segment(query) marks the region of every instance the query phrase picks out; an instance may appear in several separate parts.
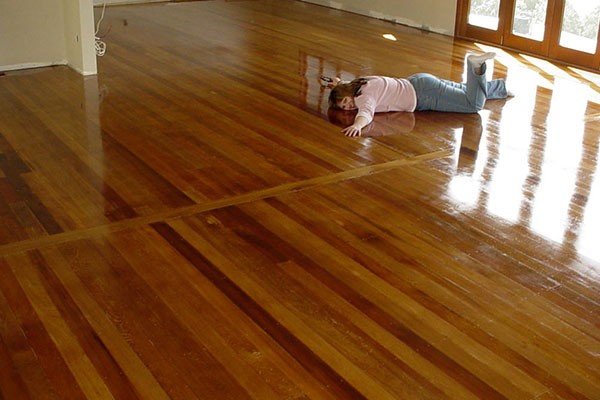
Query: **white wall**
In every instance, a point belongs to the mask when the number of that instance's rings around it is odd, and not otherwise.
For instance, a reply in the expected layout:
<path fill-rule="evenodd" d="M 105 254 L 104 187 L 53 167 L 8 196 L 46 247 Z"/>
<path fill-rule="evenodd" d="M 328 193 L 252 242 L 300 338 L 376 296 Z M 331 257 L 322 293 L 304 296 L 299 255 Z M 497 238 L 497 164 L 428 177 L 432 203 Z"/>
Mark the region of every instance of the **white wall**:
<path fill-rule="evenodd" d="M 94 28 L 92 0 L 0 0 L 0 71 L 66 64 L 83 74 L 94 74 L 97 72 L 94 45 Z"/>
<path fill-rule="evenodd" d="M 65 42 L 63 4 L 63 0 L 0 0 L 0 70 L 20 69 L 46 65 L 67 64 Z"/>
<path fill-rule="evenodd" d="M 451 36 L 455 35 L 454 34 L 457 0 L 302 0 L 307 2 L 356 13 L 382 19 L 391 20 L 398 23 L 431 31 Z"/>
<path fill-rule="evenodd" d="M 63 0 L 64 13 L 65 17 L 65 43 L 68 65 L 84 75 L 96 74 L 97 70 L 95 46 L 94 36 L 95 32 L 95 26 L 92 2 L 91 0 Z"/>

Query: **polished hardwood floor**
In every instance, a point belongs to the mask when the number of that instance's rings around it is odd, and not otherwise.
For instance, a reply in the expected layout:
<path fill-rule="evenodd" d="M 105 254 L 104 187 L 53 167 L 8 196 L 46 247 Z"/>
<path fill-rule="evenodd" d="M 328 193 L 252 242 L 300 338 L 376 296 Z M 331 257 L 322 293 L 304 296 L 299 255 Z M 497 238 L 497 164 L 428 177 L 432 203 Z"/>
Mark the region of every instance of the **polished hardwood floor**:
<path fill-rule="evenodd" d="M 185 399 L 600 399 L 600 76 L 588 72 L 557 66 L 527 56 L 498 50 L 493 76 L 505 78 L 517 97 L 488 102 L 484 111 L 471 115 L 426 112 L 379 114 L 362 138 L 344 138 L 339 127 L 353 115 L 327 111 L 327 91 L 318 84 L 320 74 L 349 78 L 363 74 L 407 75 L 424 70 L 452 80 L 462 80 L 465 55 L 491 48 L 292 0 L 211 1 L 107 7 L 99 32 L 108 48 L 98 61 L 99 75 L 84 78 L 65 66 L 8 73 L 0 77 L 0 399 Z"/>

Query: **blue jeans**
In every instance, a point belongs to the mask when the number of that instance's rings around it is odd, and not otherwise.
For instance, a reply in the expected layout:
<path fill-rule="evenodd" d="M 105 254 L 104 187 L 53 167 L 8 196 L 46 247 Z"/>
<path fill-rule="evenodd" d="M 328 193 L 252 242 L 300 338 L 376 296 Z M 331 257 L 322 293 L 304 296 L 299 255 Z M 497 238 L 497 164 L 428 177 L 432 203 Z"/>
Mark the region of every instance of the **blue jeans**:
<path fill-rule="evenodd" d="M 504 80 L 493 80 L 488 82 L 485 75 L 486 67 L 485 62 L 481 67 L 480 74 L 477 74 L 472 64 L 468 62 L 467 69 L 467 80 L 466 84 L 441 79 L 426 73 L 418 73 L 407 78 L 416 90 L 417 103 L 416 110 L 421 111 L 431 110 L 436 111 L 466 113 L 475 113 L 482 109 L 487 99 L 502 99 L 507 97 L 507 92 Z"/>

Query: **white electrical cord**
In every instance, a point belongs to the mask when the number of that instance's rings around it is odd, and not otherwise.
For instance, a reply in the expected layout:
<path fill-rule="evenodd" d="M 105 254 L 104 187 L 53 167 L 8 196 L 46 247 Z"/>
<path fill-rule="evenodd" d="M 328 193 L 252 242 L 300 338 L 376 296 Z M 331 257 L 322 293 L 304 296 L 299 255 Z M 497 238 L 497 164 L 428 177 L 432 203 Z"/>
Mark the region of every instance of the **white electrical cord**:
<path fill-rule="evenodd" d="M 105 4 L 104 2 L 101 16 L 96 26 L 95 37 L 95 49 L 97 56 L 104 56 L 104 55 L 106 51 L 106 44 L 98 37 L 98 33 L 100 28 L 100 24 L 103 20 L 105 11 L 106 3 Z"/>

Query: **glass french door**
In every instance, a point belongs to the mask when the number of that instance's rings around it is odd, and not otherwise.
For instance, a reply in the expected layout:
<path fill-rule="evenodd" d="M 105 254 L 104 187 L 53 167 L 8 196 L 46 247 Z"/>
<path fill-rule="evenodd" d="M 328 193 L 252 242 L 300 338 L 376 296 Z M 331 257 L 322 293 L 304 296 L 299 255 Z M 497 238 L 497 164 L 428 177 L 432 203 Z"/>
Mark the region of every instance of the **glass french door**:
<path fill-rule="evenodd" d="M 598 46 L 598 35 L 600 20 L 600 0 L 458 0 L 456 32 L 458 36 L 487 42 L 596 70 L 600 69 L 600 52 Z"/>

